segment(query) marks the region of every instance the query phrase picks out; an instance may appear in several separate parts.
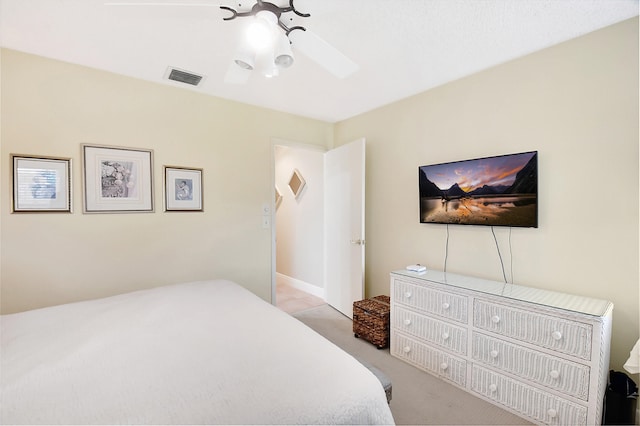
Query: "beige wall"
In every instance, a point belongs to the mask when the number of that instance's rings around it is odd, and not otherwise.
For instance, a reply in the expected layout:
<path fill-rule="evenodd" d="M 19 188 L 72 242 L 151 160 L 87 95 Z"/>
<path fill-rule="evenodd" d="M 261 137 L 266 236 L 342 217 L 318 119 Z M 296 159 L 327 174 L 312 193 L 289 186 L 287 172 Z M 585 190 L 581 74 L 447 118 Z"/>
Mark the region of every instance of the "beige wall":
<path fill-rule="evenodd" d="M 634 19 L 499 66 L 337 124 L 335 131 L 336 144 L 342 144 L 363 135 L 367 136 L 367 217 L 366 280 L 368 296 L 389 292 L 389 271 L 419 262 L 433 269 L 443 269 L 447 226 L 419 224 L 418 210 L 417 169 L 420 165 L 532 150 L 539 150 L 539 229 L 514 228 L 511 232 L 512 260 L 509 255 L 509 228 L 495 228 L 509 280 L 511 268 L 516 283 L 611 300 L 614 304 L 612 367 L 620 370 L 638 336 L 639 317 L 638 234 L 638 20 Z M 499 280 L 504 279 L 490 227 L 467 226 L 450 226 L 447 271 Z"/>
<path fill-rule="evenodd" d="M 272 137 L 325 147 L 331 145 L 332 125 L 325 123 L 201 95 L 193 91 L 155 84 L 4 49 L 2 53 L 1 241 L 2 312 L 6 313 L 118 293 L 168 283 L 220 277 L 234 279 L 268 301 L 271 296 L 271 231 L 262 227 L 262 204 L 271 201 L 271 160 Z M 121 214 L 82 214 L 81 147 L 83 143 L 154 149 L 155 213 Z M 10 153 L 69 157 L 73 158 L 73 214 L 11 214 Z M 163 213 L 163 165 L 204 168 L 204 213 Z"/>
<path fill-rule="evenodd" d="M 272 137 L 328 147 L 363 137 L 367 137 L 367 295 L 388 293 L 388 272 L 417 261 L 437 270 L 444 262 L 446 227 L 418 224 L 417 173 L 418 165 L 530 150 L 539 150 L 540 228 L 511 230 L 512 260 L 509 255 L 509 229 L 495 229 L 508 273 L 518 283 L 612 300 L 615 304 L 612 368 L 620 369 L 639 333 L 638 229 L 638 19 L 634 19 L 333 125 L 199 95 L 191 91 L 167 87 L 6 50 L 2 50 L 2 95 L 0 224 L 2 312 L 6 313 L 184 280 L 224 277 L 234 279 L 269 301 L 271 256 L 270 232 L 261 228 L 261 205 L 271 200 L 270 165 Z M 82 215 L 80 143 L 154 148 L 156 214 Z M 10 214 L 10 153 L 73 157 L 74 214 Z M 447 270 L 499 280 L 503 277 L 490 228 L 451 226 Z M 204 167 L 205 213 L 162 213 L 162 164 Z"/>

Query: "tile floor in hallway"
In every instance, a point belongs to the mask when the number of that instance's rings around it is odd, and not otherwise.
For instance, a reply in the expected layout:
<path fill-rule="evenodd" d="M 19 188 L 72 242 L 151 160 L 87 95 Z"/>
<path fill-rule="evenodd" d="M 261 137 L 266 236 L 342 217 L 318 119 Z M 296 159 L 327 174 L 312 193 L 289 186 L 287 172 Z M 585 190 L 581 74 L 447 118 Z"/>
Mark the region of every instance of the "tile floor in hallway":
<path fill-rule="evenodd" d="M 276 303 L 277 307 L 286 312 L 291 314 L 292 313 L 299 312 L 314 307 L 322 305 L 326 303 L 322 298 L 313 295 L 300 290 L 288 284 L 278 281 L 276 288 Z"/>

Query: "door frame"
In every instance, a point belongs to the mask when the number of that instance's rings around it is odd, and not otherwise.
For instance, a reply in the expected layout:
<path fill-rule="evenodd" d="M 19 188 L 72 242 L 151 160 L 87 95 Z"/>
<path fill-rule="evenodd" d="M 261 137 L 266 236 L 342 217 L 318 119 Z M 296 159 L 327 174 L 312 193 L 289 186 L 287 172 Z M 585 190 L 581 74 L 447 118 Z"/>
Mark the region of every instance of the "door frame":
<path fill-rule="evenodd" d="M 275 187 L 275 151 L 277 146 L 283 146 L 325 153 L 331 148 L 324 146 L 292 141 L 278 138 L 271 138 L 270 153 L 270 199 L 269 203 L 264 203 L 270 206 L 271 253 L 271 304 L 275 306 L 277 302 L 276 288 L 277 284 L 277 275 L 276 264 L 277 256 L 276 233 L 277 232 L 276 225 Z"/>

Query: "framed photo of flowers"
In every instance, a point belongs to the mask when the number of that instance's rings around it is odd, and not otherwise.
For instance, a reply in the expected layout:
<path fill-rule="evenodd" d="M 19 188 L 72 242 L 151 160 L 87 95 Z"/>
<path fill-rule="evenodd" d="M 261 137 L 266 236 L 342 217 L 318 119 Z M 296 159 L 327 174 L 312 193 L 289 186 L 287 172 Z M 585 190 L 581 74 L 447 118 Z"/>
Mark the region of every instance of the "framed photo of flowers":
<path fill-rule="evenodd" d="M 202 169 L 196 168 L 189 168 L 169 166 L 164 166 L 165 196 L 165 211 L 203 211 Z"/>
<path fill-rule="evenodd" d="M 71 167 L 71 158 L 43 157 L 11 154 L 13 172 L 13 189 L 12 212 L 61 212 L 72 213 Z"/>
<path fill-rule="evenodd" d="M 120 147 L 100 146 L 82 144 L 84 208 L 84 213 L 121 213 L 154 212 L 153 187 L 153 150 Z"/>

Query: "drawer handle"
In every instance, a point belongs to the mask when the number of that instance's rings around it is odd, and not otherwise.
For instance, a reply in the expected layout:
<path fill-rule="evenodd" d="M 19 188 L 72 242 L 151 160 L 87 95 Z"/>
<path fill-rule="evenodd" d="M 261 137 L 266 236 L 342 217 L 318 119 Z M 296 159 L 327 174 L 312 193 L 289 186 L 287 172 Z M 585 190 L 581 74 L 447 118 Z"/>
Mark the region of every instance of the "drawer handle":
<path fill-rule="evenodd" d="M 490 352 L 490 356 L 495 359 L 496 358 L 498 357 L 498 352 L 497 350 L 493 350 Z"/>
<path fill-rule="evenodd" d="M 547 412 L 550 418 L 554 418 L 558 415 L 557 410 L 550 408 Z"/>
<path fill-rule="evenodd" d="M 405 296 L 406 298 L 410 298 L 412 297 L 412 293 L 408 291 L 406 293 L 405 291 Z"/>
<path fill-rule="evenodd" d="M 411 350 L 412 349 L 408 346 L 405 346 L 403 349 L 404 353 L 409 353 Z"/>
<path fill-rule="evenodd" d="M 562 333 L 559 331 L 555 331 L 553 332 L 552 333 L 552 338 L 557 341 L 562 339 Z"/>
<path fill-rule="evenodd" d="M 450 308 L 450 304 L 446 302 L 445 301 L 442 305 L 443 310 L 448 310 Z"/>
<path fill-rule="evenodd" d="M 447 370 L 448 366 L 449 365 L 445 362 L 442 362 L 440 365 L 441 369 L 443 370 Z"/>
<path fill-rule="evenodd" d="M 497 315 L 495 315 L 491 317 L 491 321 L 496 324 L 500 322 L 500 317 Z"/>
<path fill-rule="evenodd" d="M 560 374 L 558 370 L 553 370 L 548 374 L 554 379 L 558 379 L 560 376 Z"/>
<path fill-rule="evenodd" d="M 492 384 L 489 386 L 489 390 L 493 393 L 497 391 L 497 386 L 496 384 Z"/>
<path fill-rule="evenodd" d="M 411 324 L 411 320 L 407 318 L 407 319 L 404 320 L 404 324 L 408 326 L 409 325 Z"/>
<path fill-rule="evenodd" d="M 448 340 L 449 338 L 450 337 L 448 332 L 443 332 L 442 335 L 443 340 Z"/>

